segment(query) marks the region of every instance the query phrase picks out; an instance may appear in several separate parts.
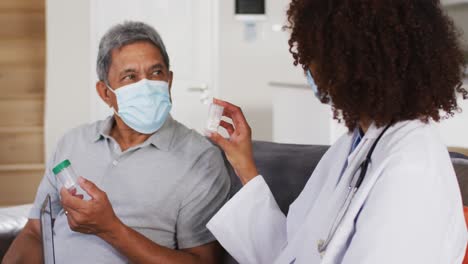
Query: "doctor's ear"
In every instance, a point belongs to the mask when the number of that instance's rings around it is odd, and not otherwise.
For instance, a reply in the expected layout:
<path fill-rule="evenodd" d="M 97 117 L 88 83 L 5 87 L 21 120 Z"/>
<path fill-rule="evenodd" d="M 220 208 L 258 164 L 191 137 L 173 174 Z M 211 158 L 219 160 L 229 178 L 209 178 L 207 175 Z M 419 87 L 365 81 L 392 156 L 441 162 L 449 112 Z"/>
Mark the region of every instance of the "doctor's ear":
<path fill-rule="evenodd" d="M 96 90 L 101 99 L 110 107 L 112 106 L 112 101 L 110 95 L 111 92 L 109 91 L 104 81 L 98 81 L 96 84 Z"/>

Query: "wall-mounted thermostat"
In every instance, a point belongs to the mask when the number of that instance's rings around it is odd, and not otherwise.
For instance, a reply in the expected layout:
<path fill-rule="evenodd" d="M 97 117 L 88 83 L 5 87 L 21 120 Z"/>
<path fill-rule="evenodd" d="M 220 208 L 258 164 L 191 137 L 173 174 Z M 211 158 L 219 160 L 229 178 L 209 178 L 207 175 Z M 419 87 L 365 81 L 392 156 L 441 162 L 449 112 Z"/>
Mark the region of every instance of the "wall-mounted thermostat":
<path fill-rule="evenodd" d="M 237 20 L 248 21 L 257 21 L 266 20 L 266 11 L 265 0 L 235 0 L 235 17 Z"/>

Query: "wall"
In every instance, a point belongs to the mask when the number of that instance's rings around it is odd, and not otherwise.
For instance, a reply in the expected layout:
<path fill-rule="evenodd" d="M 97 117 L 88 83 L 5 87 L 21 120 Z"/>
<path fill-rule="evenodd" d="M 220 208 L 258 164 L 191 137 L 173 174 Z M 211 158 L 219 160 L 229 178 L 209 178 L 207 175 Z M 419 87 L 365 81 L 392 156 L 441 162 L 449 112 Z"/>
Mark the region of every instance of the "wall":
<path fill-rule="evenodd" d="M 299 102 L 313 97 L 313 92 L 294 88 L 306 84 L 300 68 L 292 67 L 292 59 L 289 53 L 287 44 L 288 34 L 284 32 L 275 32 L 271 27 L 284 24 L 286 7 L 289 1 L 277 1 L 269 0 L 267 4 L 267 19 L 257 23 L 257 39 L 247 42 L 244 37 L 244 23 L 236 20 L 234 16 L 234 1 L 221 1 L 220 9 L 220 93 L 223 98 L 241 106 L 249 121 L 254 133 L 254 139 L 293 143 L 322 144 L 331 144 L 347 130 L 343 126 L 330 118 L 331 114 L 326 112 L 326 108 L 313 102 L 300 104 Z M 468 147 L 468 101 L 459 100 L 460 106 L 463 111 L 437 125 L 444 141 L 450 146 Z M 456 21 L 457 25 L 464 31 L 468 32 L 468 4 L 457 5 L 447 8 Z M 279 82 L 289 84 L 282 87 L 273 87 L 267 84 L 271 82 Z M 307 116 L 307 120 L 299 120 L 298 116 Z M 463 1 L 447 1 L 452 4 Z"/>
<path fill-rule="evenodd" d="M 468 148 L 468 100 L 462 100 L 460 97 L 459 104 L 462 112 L 457 114 L 448 120 L 443 121 L 438 125 L 443 139 L 447 145 L 455 147 L 461 147 Z M 456 25 L 463 35 L 461 40 L 468 56 L 468 2 L 466 1 L 457 0 L 453 1 L 445 1 L 448 3 L 454 5 L 449 5 L 446 9 L 449 15 L 453 18 Z M 468 90 L 468 77 L 465 81 L 464 87 Z"/>
<path fill-rule="evenodd" d="M 200 99 L 202 93 L 194 91 L 193 87 L 206 87 L 212 94 L 216 94 L 216 53 L 216 25 L 217 27 L 215 12 L 218 0 L 179 0 L 175 1 L 165 0 L 100 0 L 91 2 L 91 37 L 90 42 L 92 46 L 90 57 L 91 58 L 90 79 L 91 120 L 103 119 L 113 113 L 109 108 L 97 95 L 95 89 L 95 84 L 97 80 L 95 62 L 98 51 L 98 44 L 103 35 L 113 26 L 124 21 L 142 21 L 154 27 L 161 35 L 167 49 L 174 78 L 171 89 L 173 103 L 171 114 L 175 119 L 189 127 L 202 131 L 206 120 L 207 106 L 202 103 Z"/>
<path fill-rule="evenodd" d="M 289 0 L 267 0 L 267 19 L 257 23 L 257 38 L 252 40 L 245 40 L 245 23 L 234 18 L 234 1 L 219 1 L 219 83 L 218 92 L 220 97 L 241 106 L 252 126 L 254 139 L 273 140 L 273 92 L 275 88 L 268 84 L 272 82 L 282 82 L 305 85 L 306 82 L 301 69 L 292 65 L 292 58 L 288 51 L 288 33 L 276 30 L 285 23 L 285 13 Z M 69 129 L 83 123 L 89 122 L 92 116 L 93 83 L 91 78 L 93 74 L 91 57 L 90 38 L 92 28 L 90 14 L 90 0 L 47 0 L 47 73 L 45 135 L 46 139 L 46 153 L 50 154 L 60 136 Z M 468 141 L 464 135 L 468 135 L 467 112 L 441 124 L 442 136 L 448 145 L 468 147 Z M 343 130 L 331 122 L 330 137 L 330 142 L 340 135 Z M 462 106 L 468 112 L 467 102 L 463 102 Z M 300 106 L 294 105 L 290 107 L 299 107 L 300 112 Z M 321 115 L 315 118 L 322 119 Z"/>
<path fill-rule="evenodd" d="M 257 22 L 257 38 L 249 41 L 244 38 L 245 22 L 239 21 L 234 18 L 234 0 L 228 1 L 220 1 L 219 62 L 219 89 L 220 97 L 242 107 L 244 112 L 252 127 L 254 139 L 263 140 L 273 140 L 272 107 L 273 88 L 267 83 L 277 81 L 299 83 L 306 83 L 301 68 L 293 67 L 292 58 L 288 51 L 288 33 L 274 30 L 273 27 L 285 25 L 285 13 L 289 0 L 271 0 L 266 3 L 267 14 L 266 20 Z"/>
<path fill-rule="evenodd" d="M 448 13 L 453 19 L 456 25 L 465 35 L 462 40 L 467 51 L 468 53 L 468 36 L 467 38 L 466 34 L 468 31 L 468 1 L 467 3 L 461 4 L 456 4 L 447 6 L 445 9 Z"/>
<path fill-rule="evenodd" d="M 459 147 L 468 148 L 468 100 L 462 100 L 460 97 L 458 101 L 460 107 L 462 111 L 458 113 L 453 117 L 447 120 L 442 120 L 438 126 L 442 138 L 447 145 L 451 147 Z M 465 84 L 464 88 L 468 90 L 468 80 L 465 80 Z"/>
<path fill-rule="evenodd" d="M 205 111 L 200 110 L 199 95 L 195 94 L 187 97 L 197 99 L 186 103 L 177 94 L 188 90 L 188 87 L 198 87 L 205 83 L 212 85 L 215 81 L 211 80 L 211 65 L 215 65 L 211 57 L 216 41 L 211 41 L 212 33 L 208 28 L 212 25 L 215 17 L 206 13 L 214 12 L 215 0 L 210 1 L 202 0 L 195 1 L 145 0 L 96 1 L 86 0 L 75 1 L 71 0 L 47 0 L 47 84 L 45 124 L 46 130 L 46 152 L 49 157 L 59 139 L 67 130 L 79 125 L 104 118 L 111 113 L 106 105 L 102 103 L 95 90 L 96 75 L 95 70 L 95 62 L 97 54 L 98 42 L 103 34 L 111 25 L 124 20 L 141 20 L 153 25 L 160 31 L 168 48 L 175 76 L 173 91 L 176 97 L 172 113 L 180 121 L 187 121 L 173 111 L 183 107 L 183 112 L 192 115 L 199 112 L 200 124 L 204 124 Z M 198 103 L 188 108 L 189 103 Z M 216 94 L 215 86 L 212 90 Z"/>
<path fill-rule="evenodd" d="M 331 116 L 332 112 L 330 106 L 319 102 L 310 88 L 306 85 L 303 87 L 287 87 L 281 86 L 274 88 L 273 95 L 273 141 L 282 143 L 301 144 L 328 145 L 333 143 L 332 136 L 333 129 Z"/>
<path fill-rule="evenodd" d="M 89 84 L 90 50 L 89 31 L 90 27 L 89 8 L 89 0 L 46 0 L 46 26 L 47 34 L 46 41 L 47 47 L 46 54 L 46 98 L 45 121 L 45 132 L 46 152 L 48 157 L 52 152 L 58 139 L 68 130 L 80 124 L 88 122 L 90 115 Z"/>
<path fill-rule="evenodd" d="M 35 191 L 43 175 L 44 167 L 44 119 L 45 55 L 45 0 L 1 0 L 0 5 L 0 56 L 0 82 L 1 86 L 0 101 L 0 143 L 1 147 L 0 156 L 0 207 L 18 204 L 30 203 L 34 199 Z"/>

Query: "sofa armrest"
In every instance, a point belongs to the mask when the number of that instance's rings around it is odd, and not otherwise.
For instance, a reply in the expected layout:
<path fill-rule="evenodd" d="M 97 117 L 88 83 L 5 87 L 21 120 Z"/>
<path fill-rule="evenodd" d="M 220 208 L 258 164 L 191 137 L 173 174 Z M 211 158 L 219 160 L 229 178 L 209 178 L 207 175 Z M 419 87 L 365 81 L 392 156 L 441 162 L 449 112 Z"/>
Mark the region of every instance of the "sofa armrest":
<path fill-rule="evenodd" d="M 17 235 L 24 227 L 28 219 L 28 215 L 32 205 L 20 205 L 22 206 L 8 207 L 0 208 L 0 260 L 2 259 L 12 242 Z"/>

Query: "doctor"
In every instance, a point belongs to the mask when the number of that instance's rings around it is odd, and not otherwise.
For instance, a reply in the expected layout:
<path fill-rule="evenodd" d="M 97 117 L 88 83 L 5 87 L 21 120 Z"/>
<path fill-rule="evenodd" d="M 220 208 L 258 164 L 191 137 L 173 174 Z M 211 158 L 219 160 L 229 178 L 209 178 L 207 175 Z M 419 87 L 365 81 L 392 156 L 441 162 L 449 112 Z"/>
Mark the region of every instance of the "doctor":
<path fill-rule="evenodd" d="M 467 97 L 467 91 L 461 88 L 464 62 L 453 23 L 443 12 L 438 0 L 293 0 L 287 13 L 291 35 L 289 42 L 295 65 L 300 64 L 305 71 L 309 84 L 321 102 L 332 104 L 335 119 L 343 120 L 350 131 L 334 144 L 323 157 L 297 200 L 291 205 L 287 217 L 281 212 L 269 188 L 257 170 L 253 158 L 250 128 L 239 107 L 220 100 L 214 102 L 225 107 L 224 115 L 233 121 L 220 124 L 231 134 L 226 140 L 216 133 L 209 135 L 224 151 L 244 186 L 208 223 L 208 227 L 228 252 L 242 264 L 302 263 L 387 264 L 453 264 L 462 262 L 467 240 L 467 234 L 459 188 L 447 150 L 433 126 L 434 122 L 457 111 L 457 96 Z"/>

